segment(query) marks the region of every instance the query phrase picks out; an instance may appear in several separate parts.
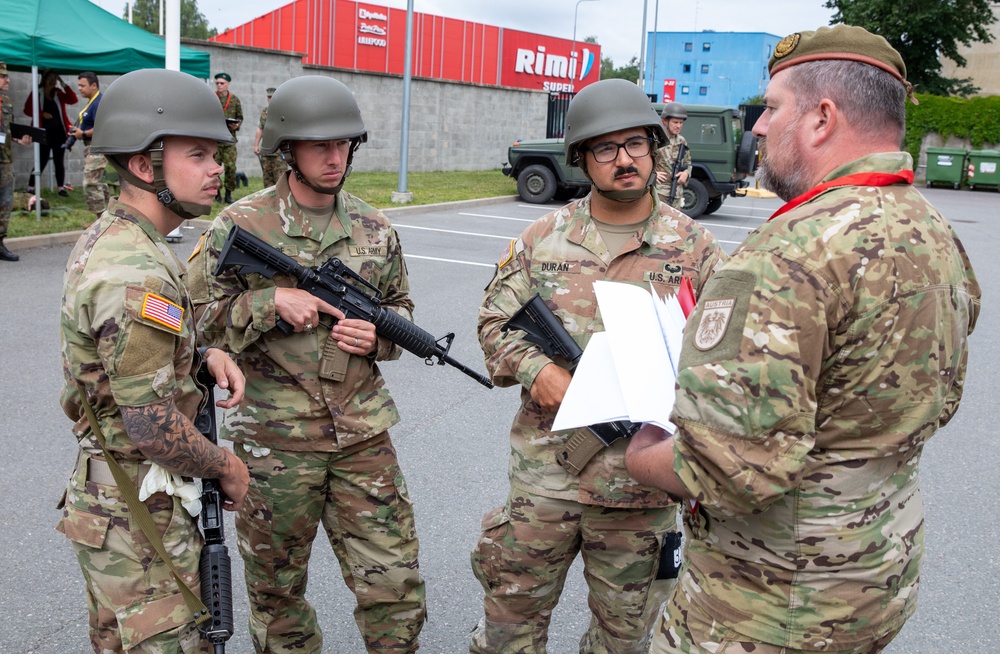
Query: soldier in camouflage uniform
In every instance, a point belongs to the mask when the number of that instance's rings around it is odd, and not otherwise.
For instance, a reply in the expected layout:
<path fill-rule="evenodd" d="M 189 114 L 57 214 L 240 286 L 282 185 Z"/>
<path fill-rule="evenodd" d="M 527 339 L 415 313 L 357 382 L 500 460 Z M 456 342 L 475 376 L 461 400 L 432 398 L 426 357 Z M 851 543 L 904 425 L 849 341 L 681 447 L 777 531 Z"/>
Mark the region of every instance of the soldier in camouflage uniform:
<path fill-rule="evenodd" d="M 682 104 L 675 102 L 671 102 L 664 106 L 661 112 L 661 117 L 667 136 L 666 145 L 659 150 L 656 169 L 657 183 L 657 193 L 661 201 L 679 209 L 683 206 L 683 189 L 686 185 L 691 171 L 691 160 L 690 149 L 686 149 L 684 156 L 681 161 L 681 169 L 676 173 L 677 181 L 674 200 L 670 202 L 670 190 L 674 167 L 679 155 L 681 145 L 687 146 L 687 140 L 680 134 L 688 113 Z"/>
<path fill-rule="evenodd" d="M 638 479 L 700 502 L 684 571 L 659 623 L 652 652 L 776 653 L 809 651 L 865 653 L 881 651 L 916 608 L 924 535 L 918 467 L 923 445 L 956 412 L 964 386 L 969 337 L 979 313 L 981 291 L 964 248 L 948 222 L 913 188 L 912 157 L 898 150 L 905 126 L 906 68 L 900 56 L 885 40 L 858 27 L 841 25 L 792 35 L 779 42 L 769 63 L 772 79 L 765 93 L 767 109 L 754 128 L 763 152 L 761 182 L 788 202 L 748 238 L 709 282 L 687 326 L 672 420 L 679 428 L 672 439 L 649 426 L 635 436 L 627 454 L 628 469 Z"/>
<path fill-rule="evenodd" d="M 78 75 L 78 89 L 82 97 L 89 101 L 80 112 L 76 127 L 71 130 L 73 137 L 84 142 L 84 192 L 88 209 L 99 218 L 107 206 L 110 197 L 107 185 L 104 181 L 107 160 L 103 155 L 93 152 L 90 146 L 98 111 L 102 98 L 97 75 L 92 72 L 83 72 Z"/>
<path fill-rule="evenodd" d="M 0 260 L 7 261 L 19 261 L 19 256 L 7 249 L 3 242 L 7 235 L 14 199 L 13 154 L 11 144 L 14 140 L 11 135 L 11 125 L 13 117 L 13 105 L 7 93 L 9 86 L 9 77 L 6 62 L 0 62 L 0 115 Z M 24 145 L 29 145 L 32 141 L 30 136 L 24 136 L 18 142 Z"/>
<path fill-rule="evenodd" d="M 279 177 L 287 168 L 279 152 L 271 154 L 262 154 L 260 150 L 260 144 L 267 115 L 267 105 L 261 112 L 261 114 L 258 127 L 255 134 L 254 151 L 260 160 L 263 177 L 263 186 L 267 188 L 275 185 Z M 276 89 L 272 87 L 267 89 L 267 102 L 269 103 Z"/>
<path fill-rule="evenodd" d="M 226 124 L 232 136 L 231 142 L 220 146 L 216 155 L 216 162 L 224 166 L 224 181 L 225 193 L 224 198 L 220 195 L 216 195 L 216 201 L 223 201 L 228 204 L 234 202 L 231 194 L 237 187 L 236 167 L 237 163 L 237 140 L 236 133 L 239 129 L 244 118 L 239 98 L 229 91 L 231 76 L 223 71 L 215 75 L 216 93 L 223 110 L 226 120 Z"/>
<path fill-rule="evenodd" d="M 510 491 L 505 505 L 486 513 L 472 560 L 473 570 L 485 589 L 485 614 L 472 635 L 471 653 L 545 653 L 549 621 L 572 561 L 583 552 L 584 573 L 590 587 L 591 625 L 580 641 L 581 653 L 645 654 L 653 621 L 674 582 L 666 567 L 660 569 L 661 553 L 671 560 L 680 553 L 663 547 L 677 535 L 677 505 L 662 491 L 638 484 L 624 471 L 624 440 L 600 451 L 576 474 L 557 463 L 576 431 L 551 432 L 551 425 L 570 380 L 567 361 L 553 361 L 515 329 L 505 333 L 501 327 L 537 292 L 582 348 L 594 333 L 603 330 L 592 282 L 606 279 L 655 289 L 660 296 L 675 294 L 686 275 L 698 290 L 726 256 L 713 236 L 683 214 L 659 202 L 653 190 L 655 147 L 665 141 L 664 129 L 643 92 L 624 80 L 605 80 L 587 87 L 574 98 L 567 112 L 566 161 L 583 168 L 594 186 L 590 194 L 537 220 L 511 244 L 501 258 L 479 314 L 480 339 L 494 383 L 500 386 L 520 385 L 522 402 L 511 429 Z"/>
<path fill-rule="evenodd" d="M 109 156 L 122 178 L 122 193 L 78 241 L 67 263 L 60 325 L 65 384 L 60 400 L 81 448 L 62 503 L 63 515 L 57 527 L 71 542 L 86 582 L 93 652 L 212 652 L 212 645 L 199 634 L 189 608 L 169 570 L 134 520 L 105 456 L 112 456 L 136 484 L 178 572 L 197 597 L 199 593 L 199 560 L 202 542 L 194 514 L 201 496 L 191 477 L 218 478 L 229 500 L 223 507 L 235 511 L 246 493 L 250 479 L 244 464 L 232 452 L 209 443 L 191 422 L 205 396 L 192 375 L 203 356 L 219 385 L 232 393 L 220 406 L 232 406 L 243 397 L 244 378 L 232 360 L 220 349 L 196 352 L 196 330 L 182 265 L 166 244 L 165 235 L 188 218 L 209 213 L 221 170 L 212 159 L 217 141 L 229 140 L 217 101 L 202 82 L 181 72 L 149 69 L 126 74 L 109 86 L 91 143 L 95 151 Z M 80 384 L 96 414 L 108 451 L 100 445 L 86 417 L 78 390 Z"/>
<path fill-rule="evenodd" d="M 292 170 L 280 176 L 277 185 L 248 196 L 220 213 L 188 262 L 192 296 L 206 337 L 232 351 L 248 376 L 247 394 L 239 409 L 226 415 L 221 431 L 252 470 L 252 487 L 236 523 L 251 607 L 250 632 L 257 652 L 321 652 L 322 636 L 315 611 L 305 598 L 310 552 L 320 523 L 325 528 L 347 584 L 358 600 L 353 615 L 369 652 L 415 652 L 425 617 L 425 587 L 418 568 L 418 545 L 412 507 L 388 429 L 400 420 L 376 362 L 398 359 L 402 349 L 376 334 L 373 323 L 347 318 L 337 309 L 293 285 L 294 279 L 227 272 L 213 277 L 222 245 L 234 224 L 248 230 L 304 265 L 316 266 L 335 256 L 381 291 L 383 306 L 410 320 L 413 307 L 399 238 L 384 214 L 342 190 L 356 150 L 368 137 L 354 94 L 337 79 L 309 75 L 284 82 L 275 92 L 270 108 L 285 119 L 265 123 L 261 151 L 268 155 L 280 149 Z M 292 334 L 278 328 L 279 319 L 295 330 Z"/>

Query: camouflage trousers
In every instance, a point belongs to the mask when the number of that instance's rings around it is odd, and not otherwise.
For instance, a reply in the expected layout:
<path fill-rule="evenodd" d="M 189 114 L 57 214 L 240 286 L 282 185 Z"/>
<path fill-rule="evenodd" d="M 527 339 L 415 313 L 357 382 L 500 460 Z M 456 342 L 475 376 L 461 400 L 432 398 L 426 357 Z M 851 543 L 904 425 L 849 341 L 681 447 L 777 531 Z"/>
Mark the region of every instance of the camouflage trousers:
<path fill-rule="evenodd" d="M 14 184 L 13 165 L 10 163 L 0 163 L 0 239 L 5 238 L 7 235 L 13 206 L 14 194 Z"/>
<path fill-rule="evenodd" d="M 109 190 L 104 180 L 107 161 L 104 155 L 92 154 L 89 146 L 85 146 L 84 167 L 83 173 L 84 177 L 83 188 L 88 210 L 96 214 L 101 214 L 107 207 L 109 199 Z"/>
<path fill-rule="evenodd" d="M 326 531 L 346 582 L 358 601 L 353 614 L 368 652 L 408 653 L 416 651 L 418 636 L 425 620 L 425 587 L 418 568 L 418 547 L 413 512 L 394 448 L 387 433 L 340 452 L 296 452 L 272 450 L 264 457 L 253 456 L 237 443 L 234 449 L 247 464 L 251 477 L 251 487 L 236 522 L 251 608 L 250 633 L 257 652 L 294 652 L 302 654 L 322 651 L 322 636 L 315 611 L 305 598 L 310 552 L 320 523 Z"/>
<path fill-rule="evenodd" d="M 123 652 L 148 654 L 209 653 L 213 651 L 210 643 L 202 638 L 169 570 L 136 523 L 132 521 L 125 501 L 116 486 L 99 484 L 86 479 L 89 456 L 84 454 L 80 458 L 66 492 L 62 518 L 57 527 L 71 542 L 86 583 L 90 638 L 94 653 Z M 202 540 L 195 521 L 182 506 L 180 500 L 158 492 L 145 502 L 160 533 L 165 547 L 178 571 L 195 594 L 199 594 L 199 562 Z M 135 480 L 136 462 L 120 461 Z"/>
<path fill-rule="evenodd" d="M 746 637 L 725 626 L 688 599 L 679 584 L 666 603 L 653 638 L 650 654 L 700 654 L 707 651 L 716 654 L 806 654 L 806 650 L 794 649 L 760 642 Z M 832 654 L 878 654 L 895 638 L 901 628 L 897 628 L 881 637 L 875 642 L 851 649 L 841 650 L 822 649 L 816 650 Z"/>
<path fill-rule="evenodd" d="M 263 177 L 263 186 L 266 188 L 276 185 L 278 179 L 283 172 L 288 169 L 286 164 L 280 154 L 272 155 L 260 155 L 260 160 Z"/>
<path fill-rule="evenodd" d="M 224 187 L 226 191 L 231 192 L 237 188 L 236 166 L 237 168 L 237 148 L 235 144 L 227 145 L 219 144 L 215 159 L 216 162 L 224 167 Z"/>
<path fill-rule="evenodd" d="M 585 578 L 589 588 L 588 601 L 592 614 L 589 628 L 580 640 L 580 651 L 589 654 L 646 654 L 653 622 L 676 580 L 656 580 L 661 547 L 666 532 L 676 530 L 676 507 L 645 509 L 622 509 L 588 505 L 534 495 L 513 488 L 506 505 L 488 512 L 483 520 L 481 535 L 471 557 L 473 571 L 485 589 L 485 615 L 473 632 L 470 650 L 473 654 L 545 654 L 549 623 L 570 567 L 579 552 L 583 556 Z"/>

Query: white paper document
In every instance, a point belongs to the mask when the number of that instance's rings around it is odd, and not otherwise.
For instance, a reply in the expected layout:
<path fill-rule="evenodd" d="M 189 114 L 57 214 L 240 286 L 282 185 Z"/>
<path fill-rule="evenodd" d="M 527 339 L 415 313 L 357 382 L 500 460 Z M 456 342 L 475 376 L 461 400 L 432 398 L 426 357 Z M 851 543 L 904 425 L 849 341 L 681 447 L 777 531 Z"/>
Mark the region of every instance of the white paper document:
<path fill-rule="evenodd" d="M 674 427 L 669 420 L 675 397 L 676 372 L 682 343 L 685 317 L 675 296 L 662 301 L 655 293 L 630 284 L 598 281 L 594 286 L 606 331 L 593 336 L 585 349 L 553 424 L 553 430 L 570 429 L 603 422 L 625 419 L 638 423 L 651 422 L 673 433 Z"/>

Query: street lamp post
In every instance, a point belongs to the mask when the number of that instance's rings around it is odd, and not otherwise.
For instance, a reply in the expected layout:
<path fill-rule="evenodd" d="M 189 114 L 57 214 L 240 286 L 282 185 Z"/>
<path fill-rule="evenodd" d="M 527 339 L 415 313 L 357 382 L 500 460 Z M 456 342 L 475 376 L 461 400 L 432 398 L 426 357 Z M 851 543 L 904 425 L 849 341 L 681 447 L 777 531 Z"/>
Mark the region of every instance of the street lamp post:
<path fill-rule="evenodd" d="M 644 66 L 645 66 L 646 32 L 646 23 L 648 12 L 648 0 L 643 0 L 642 32 L 640 42 L 640 52 L 638 76 L 639 85 L 645 94 L 646 91 L 646 82 Z"/>
<path fill-rule="evenodd" d="M 731 103 L 731 95 L 732 79 L 727 76 L 719 76 L 719 79 L 727 80 L 727 102 L 726 104 L 728 108 Z"/>
<path fill-rule="evenodd" d="M 572 42 L 571 54 L 575 52 L 576 46 L 577 20 L 579 6 L 582 2 L 593 1 L 599 1 L 597 0 L 577 0 L 574 13 L 573 35 Z"/>

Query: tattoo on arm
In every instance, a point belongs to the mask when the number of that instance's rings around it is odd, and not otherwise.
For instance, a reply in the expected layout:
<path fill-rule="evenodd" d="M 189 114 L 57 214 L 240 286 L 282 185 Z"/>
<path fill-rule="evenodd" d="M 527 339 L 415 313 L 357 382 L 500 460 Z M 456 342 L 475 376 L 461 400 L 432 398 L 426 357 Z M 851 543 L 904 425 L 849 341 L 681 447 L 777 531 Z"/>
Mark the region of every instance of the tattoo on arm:
<path fill-rule="evenodd" d="M 143 407 L 120 407 L 128 435 L 139 450 L 148 458 L 170 472 L 186 476 L 212 479 L 225 477 L 227 458 L 221 448 L 212 444 L 199 432 L 191 421 L 178 411 L 172 398 Z"/>

